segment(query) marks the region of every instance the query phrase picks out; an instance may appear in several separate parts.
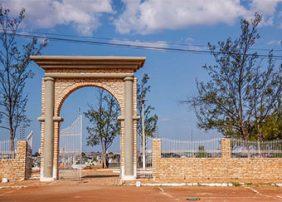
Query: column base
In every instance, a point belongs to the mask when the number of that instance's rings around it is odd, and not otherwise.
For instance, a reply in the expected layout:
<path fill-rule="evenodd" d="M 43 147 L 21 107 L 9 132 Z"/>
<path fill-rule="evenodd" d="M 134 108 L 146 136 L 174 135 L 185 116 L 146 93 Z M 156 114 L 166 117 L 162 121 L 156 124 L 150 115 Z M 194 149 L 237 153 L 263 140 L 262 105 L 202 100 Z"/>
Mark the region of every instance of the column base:
<path fill-rule="evenodd" d="M 40 181 L 43 182 L 52 182 L 56 180 L 52 177 L 40 177 Z"/>
<path fill-rule="evenodd" d="M 132 175 L 133 176 L 122 176 L 121 180 L 126 181 L 136 180 L 136 176 Z"/>

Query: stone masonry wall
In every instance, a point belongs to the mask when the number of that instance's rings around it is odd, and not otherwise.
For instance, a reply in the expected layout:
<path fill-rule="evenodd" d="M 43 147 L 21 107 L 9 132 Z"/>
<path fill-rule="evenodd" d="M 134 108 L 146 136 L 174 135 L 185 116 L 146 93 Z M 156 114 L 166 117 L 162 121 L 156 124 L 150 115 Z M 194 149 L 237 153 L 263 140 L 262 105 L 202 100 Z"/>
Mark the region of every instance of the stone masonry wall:
<path fill-rule="evenodd" d="M 31 175 L 31 160 L 30 155 L 31 157 L 31 151 L 32 150 L 28 149 L 28 145 L 26 141 L 18 141 L 17 144 L 17 150 L 15 158 L 11 159 L 0 159 L 0 179 L 4 178 L 8 178 L 10 181 L 17 180 L 23 180 L 28 179 Z"/>
<path fill-rule="evenodd" d="M 222 154 L 221 158 L 161 158 L 161 140 L 157 139 L 153 141 L 153 176 L 156 180 L 177 181 L 200 182 L 261 182 L 263 183 L 282 182 L 282 158 L 231 158 L 231 145 L 229 139 L 222 139 Z"/>

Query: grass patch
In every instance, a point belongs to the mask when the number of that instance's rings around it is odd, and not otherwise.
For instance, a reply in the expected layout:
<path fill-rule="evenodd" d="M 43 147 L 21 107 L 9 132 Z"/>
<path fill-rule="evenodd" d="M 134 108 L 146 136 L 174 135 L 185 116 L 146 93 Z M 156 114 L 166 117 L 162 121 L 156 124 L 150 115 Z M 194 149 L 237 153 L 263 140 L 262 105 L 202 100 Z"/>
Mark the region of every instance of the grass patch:
<path fill-rule="evenodd" d="M 188 201 L 199 201 L 200 199 L 200 197 L 189 197 L 185 199 Z"/>
<path fill-rule="evenodd" d="M 239 182 L 232 182 L 232 185 L 236 187 L 237 187 L 241 186 Z"/>

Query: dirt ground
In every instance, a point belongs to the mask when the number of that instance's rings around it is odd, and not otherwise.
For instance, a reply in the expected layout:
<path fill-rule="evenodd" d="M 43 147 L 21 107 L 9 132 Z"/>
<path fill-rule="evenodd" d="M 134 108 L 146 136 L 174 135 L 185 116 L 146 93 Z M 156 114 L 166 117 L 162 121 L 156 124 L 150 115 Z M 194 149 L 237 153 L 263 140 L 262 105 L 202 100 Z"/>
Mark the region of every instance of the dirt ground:
<path fill-rule="evenodd" d="M 201 186 L 195 187 L 149 187 L 143 186 L 139 187 L 133 186 L 120 185 L 117 173 L 102 170 L 94 173 L 86 173 L 85 177 L 79 181 L 71 180 L 63 180 L 47 183 L 42 183 L 35 179 L 26 181 L 0 184 L 0 201 L 10 202 L 11 201 L 26 201 L 30 202 L 37 201 L 43 202 L 60 201 L 68 202 L 77 201 L 81 202 L 88 201 L 172 201 L 241 201 L 282 201 L 282 187 L 264 186 L 232 187 L 205 187 Z"/>

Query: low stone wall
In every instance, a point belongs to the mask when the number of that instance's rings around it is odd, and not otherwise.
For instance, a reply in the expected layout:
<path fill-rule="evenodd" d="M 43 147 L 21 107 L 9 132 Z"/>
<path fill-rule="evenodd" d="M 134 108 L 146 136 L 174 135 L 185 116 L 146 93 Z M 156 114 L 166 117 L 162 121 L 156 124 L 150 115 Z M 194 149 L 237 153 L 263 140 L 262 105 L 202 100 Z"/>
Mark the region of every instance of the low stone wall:
<path fill-rule="evenodd" d="M 161 158 L 161 140 L 155 139 L 153 142 L 153 176 L 156 180 L 177 181 L 200 182 L 256 182 L 267 183 L 282 182 L 282 158 L 231 158 L 231 145 L 229 139 L 222 139 L 221 148 L 222 155 L 218 158 L 190 158 L 186 157 L 182 158 Z"/>
<path fill-rule="evenodd" d="M 17 144 L 17 152 L 15 156 L 15 158 L 9 159 L 0 159 L 0 180 L 3 178 L 7 178 L 11 181 L 16 180 L 23 180 L 28 179 L 31 175 L 31 151 L 28 147 L 28 143 L 25 141 L 18 141 Z"/>

